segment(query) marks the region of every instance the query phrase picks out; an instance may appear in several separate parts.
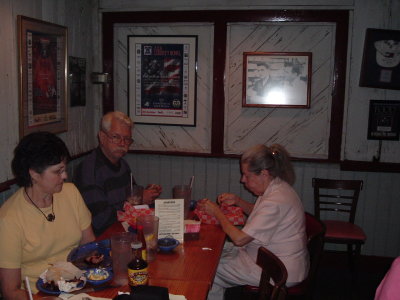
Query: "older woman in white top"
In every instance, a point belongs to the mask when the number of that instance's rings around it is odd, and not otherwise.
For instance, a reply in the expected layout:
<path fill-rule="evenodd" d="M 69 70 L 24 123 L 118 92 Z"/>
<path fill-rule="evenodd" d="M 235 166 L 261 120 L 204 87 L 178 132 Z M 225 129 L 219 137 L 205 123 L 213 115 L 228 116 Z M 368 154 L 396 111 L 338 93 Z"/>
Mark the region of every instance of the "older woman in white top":
<path fill-rule="evenodd" d="M 287 286 L 292 286 L 300 282 L 307 276 L 309 265 L 309 260 L 306 242 L 305 221 L 304 211 L 301 201 L 292 187 L 294 180 L 294 173 L 288 153 L 282 146 L 276 144 L 269 147 L 262 145 L 257 145 L 245 151 L 241 158 L 241 170 L 242 174 L 241 181 L 249 191 L 258 197 L 255 203 L 250 203 L 233 194 L 227 193 L 219 195 L 217 201 L 220 204 L 240 206 L 248 216 L 245 226 L 241 229 L 232 225 L 222 212 L 217 204 L 207 199 L 199 201 L 199 208 L 216 217 L 219 221 L 222 227 L 233 243 L 226 243 L 212 288 L 207 299 L 223 299 L 224 289 L 237 285 L 258 285 L 261 274 L 261 269 L 256 263 L 258 248 L 263 246 L 279 257 L 287 268 L 288 274 Z"/>

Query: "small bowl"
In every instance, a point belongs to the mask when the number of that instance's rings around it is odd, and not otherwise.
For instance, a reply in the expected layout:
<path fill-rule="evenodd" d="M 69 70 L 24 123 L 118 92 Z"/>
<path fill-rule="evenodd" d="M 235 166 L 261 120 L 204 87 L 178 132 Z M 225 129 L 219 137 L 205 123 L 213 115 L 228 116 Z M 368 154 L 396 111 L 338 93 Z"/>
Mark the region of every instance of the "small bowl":
<path fill-rule="evenodd" d="M 88 282 L 93 285 L 99 285 L 104 283 L 107 282 L 112 279 L 112 272 L 106 269 L 102 268 L 91 268 L 93 269 L 88 269 L 85 273 L 85 277 L 87 278 L 87 282 Z"/>
<path fill-rule="evenodd" d="M 173 238 L 160 238 L 162 239 L 158 239 L 158 248 L 159 248 L 161 252 L 167 253 L 172 251 L 174 249 L 179 245 L 179 241 Z"/>

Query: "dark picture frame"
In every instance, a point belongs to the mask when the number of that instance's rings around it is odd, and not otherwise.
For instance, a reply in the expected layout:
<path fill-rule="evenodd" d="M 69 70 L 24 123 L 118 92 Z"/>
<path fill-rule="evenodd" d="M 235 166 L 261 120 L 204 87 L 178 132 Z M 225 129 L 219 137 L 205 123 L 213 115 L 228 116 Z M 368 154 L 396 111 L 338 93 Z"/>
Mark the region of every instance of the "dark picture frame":
<path fill-rule="evenodd" d="M 399 140 L 400 126 L 400 100 L 370 100 L 369 112 L 368 133 L 368 140 Z"/>
<path fill-rule="evenodd" d="M 359 86 L 364 87 L 368 87 L 400 90 L 400 30 L 392 30 L 368 28 L 366 31 L 363 55 Z"/>
<path fill-rule="evenodd" d="M 69 56 L 69 85 L 70 105 L 71 107 L 80 106 L 86 106 L 86 59 L 77 57 Z"/>
<path fill-rule="evenodd" d="M 63 26 L 19 15 L 18 18 L 19 40 L 19 57 L 20 101 L 19 105 L 20 137 L 35 131 L 46 131 L 58 133 L 67 131 L 67 28 Z"/>
<path fill-rule="evenodd" d="M 312 63 L 312 52 L 243 52 L 243 88 L 242 107 L 277 107 L 300 108 L 310 108 L 311 81 Z"/>
<path fill-rule="evenodd" d="M 184 35 L 174 36 L 155 36 L 129 35 L 128 40 L 128 107 L 129 115 L 139 124 L 156 124 L 169 125 L 196 126 L 196 77 L 197 55 L 197 36 Z"/>

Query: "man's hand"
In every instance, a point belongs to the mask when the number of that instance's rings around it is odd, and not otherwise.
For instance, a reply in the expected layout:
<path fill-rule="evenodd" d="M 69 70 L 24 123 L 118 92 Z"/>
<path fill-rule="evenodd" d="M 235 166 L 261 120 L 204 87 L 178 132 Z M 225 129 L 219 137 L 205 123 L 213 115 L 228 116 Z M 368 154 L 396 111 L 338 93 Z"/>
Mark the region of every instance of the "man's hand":
<path fill-rule="evenodd" d="M 162 191 L 162 187 L 160 185 L 154 184 L 149 184 L 143 192 L 143 204 L 151 204 L 153 203 L 155 199 L 159 197 Z"/>

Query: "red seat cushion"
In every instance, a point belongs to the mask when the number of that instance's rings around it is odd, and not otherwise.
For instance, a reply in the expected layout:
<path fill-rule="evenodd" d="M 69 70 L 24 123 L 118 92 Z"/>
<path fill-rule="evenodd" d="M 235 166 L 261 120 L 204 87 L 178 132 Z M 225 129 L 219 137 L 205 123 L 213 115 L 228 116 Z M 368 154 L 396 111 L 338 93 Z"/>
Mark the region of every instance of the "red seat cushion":
<path fill-rule="evenodd" d="M 325 237 L 327 239 L 333 238 L 331 239 L 348 239 L 364 241 L 366 240 L 366 236 L 363 230 L 358 226 L 349 222 L 340 221 L 334 220 L 323 220 L 326 226 L 326 230 Z"/>
<path fill-rule="evenodd" d="M 306 294 L 307 286 L 307 279 L 304 280 L 298 284 L 294 286 L 290 287 L 287 288 L 287 294 L 290 295 L 304 295 Z"/>
<path fill-rule="evenodd" d="M 288 295 L 304 295 L 306 294 L 307 284 L 307 279 L 305 279 L 305 280 L 298 284 L 294 286 L 287 288 L 287 291 Z M 251 293 L 258 293 L 259 286 L 253 286 L 247 285 L 245 286 L 244 287 L 245 291 Z"/>

